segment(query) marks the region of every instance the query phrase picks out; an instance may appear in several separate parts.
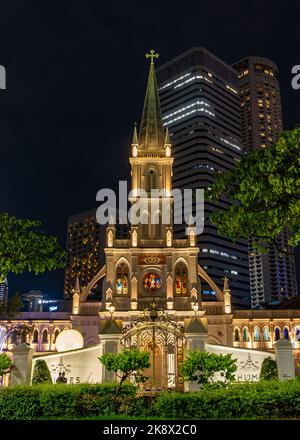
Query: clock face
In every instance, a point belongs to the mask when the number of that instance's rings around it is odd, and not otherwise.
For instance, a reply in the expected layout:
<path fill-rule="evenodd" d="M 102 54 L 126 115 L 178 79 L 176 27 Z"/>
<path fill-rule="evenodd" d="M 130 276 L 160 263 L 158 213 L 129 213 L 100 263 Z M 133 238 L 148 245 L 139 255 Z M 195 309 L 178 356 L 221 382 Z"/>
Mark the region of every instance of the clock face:
<path fill-rule="evenodd" d="M 154 291 L 158 290 L 161 286 L 162 283 L 161 280 L 160 276 L 156 273 L 149 273 L 145 275 L 143 279 L 143 285 L 146 290 L 150 291 Z"/>

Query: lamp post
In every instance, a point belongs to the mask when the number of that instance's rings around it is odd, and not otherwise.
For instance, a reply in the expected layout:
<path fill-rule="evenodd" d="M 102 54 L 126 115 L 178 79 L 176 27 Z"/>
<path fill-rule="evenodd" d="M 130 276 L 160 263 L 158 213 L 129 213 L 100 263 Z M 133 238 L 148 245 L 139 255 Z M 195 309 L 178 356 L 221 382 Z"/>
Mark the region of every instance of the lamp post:
<path fill-rule="evenodd" d="M 113 314 L 115 310 L 115 306 L 111 303 L 108 307 L 109 313 L 110 311 L 111 319 L 113 318 Z"/>

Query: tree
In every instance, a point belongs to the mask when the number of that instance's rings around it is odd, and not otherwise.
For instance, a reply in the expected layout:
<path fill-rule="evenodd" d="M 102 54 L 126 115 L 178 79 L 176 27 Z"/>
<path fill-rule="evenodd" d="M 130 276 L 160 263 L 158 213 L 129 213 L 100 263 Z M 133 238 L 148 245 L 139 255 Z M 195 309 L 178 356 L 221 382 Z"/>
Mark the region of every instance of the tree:
<path fill-rule="evenodd" d="M 188 353 L 187 357 L 184 361 L 181 368 L 183 378 L 187 381 L 194 381 L 202 387 L 211 384 L 225 385 L 229 382 L 234 380 L 235 378 L 234 374 L 237 369 L 236 360 L 231 358 L 231 354 L 219 355 L 202 351 L 196 350 Z"/>
<path fill-rule="evenodd" d="M 0 282 L 4 281 L 9 273 L 20 274 L 25 270 L 37 274 L 42 273 L 47 270 L 52 270 L 64 267 L 65 253 L 63 249 L 59 245 L 56 237 L 48 236 L 44 235 L 40 230 L 41 222 L 37 220 L 19 219 L 6 213 L 0 213 Z"/>
<path fill-rule="evenodd" d="M 49 369 L 45 360 L 38 360 L 35 362 L 32 379 L 32 383 L 33 385 L 38 384 L 42 384 L 47 383 L 51 384 L 53 383 Z"/>
<path fill-rule="evenodd" d="M 0 318 L 5 319 L 9 318 L 10 319 L 15 317 L 22 308 L 23 306 L 22 298 L 20 293 L 16 292 L 11 298 L 8 298 L 7 304 L 5 303 L 0 303 Z"/>
<path fill-rule="evenodd" d="M 8 357 L 6 353 L 1 353 L 0 356 L 0 377 L 2 377 L 4 375 L 9 373 L 12 367 L 12 362 L 10 358 Z"/>
<path fill-rule="evenodd" d="M 251 153 L 243 156 L 233 170 L 225 173 L 219 173 L 215 182 L 207 193 L 207 197 L 212 200 L 219 201 L 224 198 L 233 202 L 228 210 L 217 210 L 210 217 L 212 223 L 216 226 L 219 233 L 227 236 L 234 241 L 240 238 L 252 241 L 254 248 L 261 252 L 266 252 L 273 244 L 281 254 L 289 253 L 287 249 L 280 247 L 278 238 L 279 234 L 287 228 L 289 232 L 289 244 L 296 247 L 300 242 L 300 125 L 293 130 L 284 132 L 279 138 L 278 142 L 266 148 L 258 148 Z"/>
<path fill-rule="evenodd" d="M 276 361 L 271 358 L 272 357 L 268 357 L 263 360 L 260 373 L 260 380 L 271 380 L 278 379 L 278 374 L 277 365 Z"/>
<path fill-rule="evenodd" d="M 137 383 L 146 382 L 144 381 L 148 378 L 142 374 L 143 369 L 150 368 L 149 353 L 141 351 L 137 349 L 130 350 L 126 349 L 123 352 L 115 354 L 113 353 L 109 353 L 102 355 L 99 359 L 104 366 L 110 371 L 114 372 L 120 380 L 120 383 L 117 392 L 120 390 L 124 382 L 132 375 Z"/>

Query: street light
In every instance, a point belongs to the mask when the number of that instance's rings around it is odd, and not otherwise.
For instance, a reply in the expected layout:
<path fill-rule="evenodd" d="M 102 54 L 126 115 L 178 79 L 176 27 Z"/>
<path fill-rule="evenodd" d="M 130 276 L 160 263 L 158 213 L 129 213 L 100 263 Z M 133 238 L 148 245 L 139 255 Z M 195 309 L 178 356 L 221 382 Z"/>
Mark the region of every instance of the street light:
<path fill-rule="evenodd" d="M 196 317 L 199 309 L 199 305 L 196 301 L 193 305 L 193 309 L 195 314 Z"/>
<path fill-rule="evenodd" d="M 108 309 L 111 315 L 111 319 L 112 319 L 114 311 L 115 311 L 115 306 L 111 303 L 108 307 Z"/>

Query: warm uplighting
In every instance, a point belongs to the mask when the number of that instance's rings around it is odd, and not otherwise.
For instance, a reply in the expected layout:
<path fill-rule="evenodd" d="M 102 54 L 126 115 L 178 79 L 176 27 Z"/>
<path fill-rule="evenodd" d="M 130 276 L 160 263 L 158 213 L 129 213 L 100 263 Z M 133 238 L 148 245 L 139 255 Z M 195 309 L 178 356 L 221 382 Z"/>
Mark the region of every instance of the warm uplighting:
<path fill-rule="evenodd" d="M 111 303 L 108 307 L 108 309 L 111 315 L 111 319 L 113 316 L 113 314 L 115 310 L 115 306 L 112 304 Z"/>
<path fill-rule="evenodd" d="M 195 315 L 196 317 L 199 310 L 199 305 L 196 301 L 194 304 L 193 302 L 193 308 Z"/>

